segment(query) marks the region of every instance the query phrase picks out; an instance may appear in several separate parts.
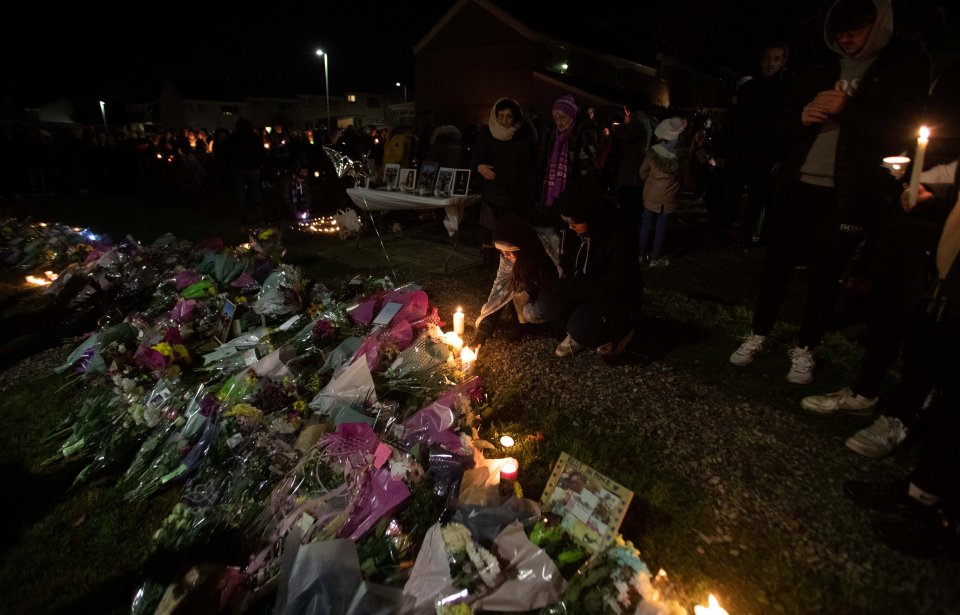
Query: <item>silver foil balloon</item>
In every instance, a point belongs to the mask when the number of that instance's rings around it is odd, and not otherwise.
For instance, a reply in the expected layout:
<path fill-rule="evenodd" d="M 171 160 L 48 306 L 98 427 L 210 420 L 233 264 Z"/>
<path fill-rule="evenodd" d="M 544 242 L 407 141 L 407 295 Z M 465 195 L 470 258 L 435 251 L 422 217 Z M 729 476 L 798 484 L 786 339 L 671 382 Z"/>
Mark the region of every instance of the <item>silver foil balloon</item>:
<path fill-rule="evenodd" d="M 369 176 L 369 171 L 365 156 L 362 160 L 355 161 L 346 155 L 328 146 L 323 146 L 323 150 L 331 161 L 338 176 L 339 177 L 352 177 L 358 181 Z"/>

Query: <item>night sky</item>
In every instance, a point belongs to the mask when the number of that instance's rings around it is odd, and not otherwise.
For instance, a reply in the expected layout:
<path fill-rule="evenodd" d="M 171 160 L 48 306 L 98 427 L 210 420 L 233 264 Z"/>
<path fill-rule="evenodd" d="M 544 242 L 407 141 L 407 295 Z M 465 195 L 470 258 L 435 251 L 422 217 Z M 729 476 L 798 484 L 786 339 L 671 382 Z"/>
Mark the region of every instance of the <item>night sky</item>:
<path fill-rule="evenodd" d="M 167 2 L 123 3 L 17 4 L 28 14 L 6 27 L 19 33 L 3 37 L 3 80 L 7 95 L 33 104 L 58 95 L 94 99 L 114 96 L 130 100 L 150 98 L 164 77 L 202 79 L 212 74 L 231 76 L 239 83 L 253 82 L 279 84 L 290 93 L 323 93 L 323 61 L 313 53 L 318 46 L 330 51 L 331 92 L 347 88 L 372 91 L 391 90 L 397 80 L 413 85 L 413 45 L 445 14 L 454 0 L 396 0 L 391 2 L 271 1 L 253 7 L 236 3 L 171 0 Z M 784 38 L 794 45 L 796 62 L 809 61 L 822 51 L 821 20 L 830 0 L 673 0 L 563 4 L 497 0 L 497 4 L 529 26 L 587 46 L 599 40 L 612 52 L 642 62 L 653 63 L 655 51 L 665 51 L 710 71 L 721 65 L 745 72 L 752 70 L 759 48 L 768 38 Z M 914 0 L 898 13 L 898 29 L 921 22 L 940 1 Z"/>

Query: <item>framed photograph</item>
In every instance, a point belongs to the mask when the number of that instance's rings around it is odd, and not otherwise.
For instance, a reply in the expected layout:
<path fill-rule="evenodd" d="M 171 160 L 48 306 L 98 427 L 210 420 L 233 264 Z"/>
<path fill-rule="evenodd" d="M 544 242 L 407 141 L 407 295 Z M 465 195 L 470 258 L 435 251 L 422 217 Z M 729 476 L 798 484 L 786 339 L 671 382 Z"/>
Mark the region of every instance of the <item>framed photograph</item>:
<path fill-rule="evenodd" d="M 435 187 L 439 166 L 438 162 L 424 161 L 421 166 L 417 187 L 419 192 L 432 195 Z"/>
<path fill-rule="evenodd" d="M 399 186 L 400 164 L 385 164 L 384 169 L 384 182 L 386 190 L 397 190 Z"/>
<path fill-rule="evenodd" d="M 561 525 L 571 538 L 592 552 L 596 552 L 611 540 L 617 533 L 633 496 L 631 491 L 564 452 L 555 465 L 540 500 L 543 512 L 549 512 L 559 515 L 562 519 Z"/>
<path fill-rule="evenodd" d="M 467 169 L 457 169 L 454 175 L 453 186 L 451 194 L 457 196 L 464 196 L 468 195 L 471 170 Z"/>
<path fill-rule="evenodd" d="M 435 190 L 435 194 L 441 197 L 450 196 L 453 186 L 453 180 L 456 169 L 452 168 L 441 167 L 438 172 Z"/>
<path fill-rule="evenodd" d="M 237 306 L 229 300 L 226 300 L 219 318 L 214 329 L 213 334 L 214 338 L 222 344 L 230 340 L 233 333 L 233 324 L 236 313 Z"/>
<path fill-rule="evenodd" d="M 416 175 L 417 173 L 415 169 L 401 169 L 399 176 L 399 185 L 401 190 L 405 192 L 413 192 L 416 187 Z"/>

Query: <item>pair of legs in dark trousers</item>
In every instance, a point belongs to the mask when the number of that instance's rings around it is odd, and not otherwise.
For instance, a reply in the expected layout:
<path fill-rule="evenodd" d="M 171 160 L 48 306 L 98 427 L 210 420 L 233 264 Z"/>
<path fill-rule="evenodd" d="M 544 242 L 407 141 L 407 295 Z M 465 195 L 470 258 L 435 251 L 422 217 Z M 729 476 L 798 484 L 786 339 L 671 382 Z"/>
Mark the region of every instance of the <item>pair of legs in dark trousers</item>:
<path fill-rule="evenodd" d="M 566 331 L 575 341 L 587 347 L 596 348 L 608 342 L 617 342 L 625 336 L 631 327 L 631 309 L 627 301 L 603 302 L 580 302 L 546 292 L 541 292 L 538 302 L 542 309 L 545 317 L 555 326 Z"/>
<path fill-rule="evenodd" d="M 754 312 L 753 333 L 766 336 L 772 330 L 785 297 L 791 276 L 796 265 L 803 263 L 807 265 L 808 275 L 798 346 L 812 349 L 819 345 L 833 310 L 840 283 L 847 261 L 862 238 L 862 232 L 849 232 L 841 230 L 834 190 L 796 181 L 789 186 L 772 222 L 760 288 Z"/>
<path fill-rule="evenodd" d="M 904 349 L 904 360 L 902 386 L 909 386 L 921 391 L 928 391 L 935 385 L 932 405 L 924 413 L 920 456 L 911 476 L 911 482 L 921 489 L 946 499 L 956 507 L 960 498 L 960 455 L 957 451 L 957 443 L 960 438 L 960 355 L 957 351 L 960 346 L 960 311 L 937 321 L 925 312 L 911 321 Z"/>
<path fill-rule="evenodd" d="M 923 291 L 918 285 L 922 283 L 924 269 L 928 266 L 929 252 L 936 244 L 939 234 L 939 226 L 928 221 L 914 219 L 901 212 L 894 211 L 884 217 L 878 226 L 870 276 L 870 302 L 868 310 L 868 327 L 864 353 L 855 383 L 852 389 L 854 393 L 873 399 L 879 395 L 887 374 L 896 361 L 903 340 L 909 302 L 916 301 Z M 908 428 L 912 426 L 928 394 L 931 384 L 920 381 L 915 385 L 902 385 L 896 396 L 896 403 L 884 414 L 898 418 Z"/>

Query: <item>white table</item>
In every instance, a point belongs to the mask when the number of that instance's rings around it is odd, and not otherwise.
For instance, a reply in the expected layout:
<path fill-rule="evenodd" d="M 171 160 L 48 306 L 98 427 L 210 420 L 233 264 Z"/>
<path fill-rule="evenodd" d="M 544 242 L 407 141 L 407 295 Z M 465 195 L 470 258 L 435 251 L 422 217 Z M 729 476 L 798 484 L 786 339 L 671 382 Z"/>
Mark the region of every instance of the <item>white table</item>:
<path fill-rule="evenodd" d="M 445 209 L 443 224 L 450 237 L 454 238 L 454 244 L 445 261 L 446 270 L 450 257 L 457 248 L 459 237 L 459 226 L 463 216 L 464 209 L 480 200 L 480 194 L 442 197 L 422 196 L 397 190 L 390 191 L 361 188 L 349 188 L 345 191 L 354 204 L 360 209 L 367 212 L 381 244 L 382 249 L 389 263 L 389 257 L 372 214 L 376 211 L 397 211 Z"/>
<path fill-rule="evenodd" d="M 443 208 L 445 212 L 444 226 L 451 238 L 457 234 L 464 208 L 480 200 L 480 195 L 452 196 L 441 198 L 430 196 L 421 196 L 400 191 L 389 191 L 361 188 L 348 188 L 346 192 L 356 206 L 365 211 L 427 210 Z"/>

